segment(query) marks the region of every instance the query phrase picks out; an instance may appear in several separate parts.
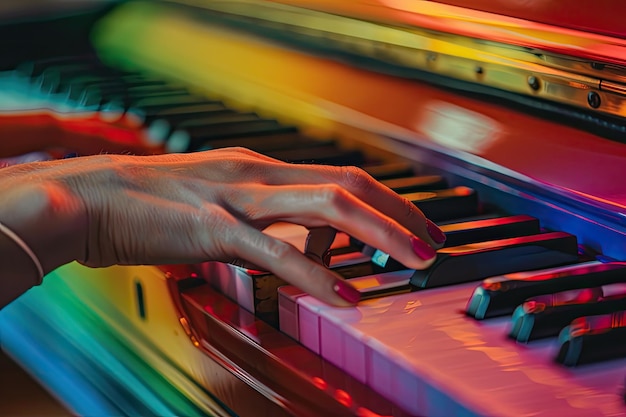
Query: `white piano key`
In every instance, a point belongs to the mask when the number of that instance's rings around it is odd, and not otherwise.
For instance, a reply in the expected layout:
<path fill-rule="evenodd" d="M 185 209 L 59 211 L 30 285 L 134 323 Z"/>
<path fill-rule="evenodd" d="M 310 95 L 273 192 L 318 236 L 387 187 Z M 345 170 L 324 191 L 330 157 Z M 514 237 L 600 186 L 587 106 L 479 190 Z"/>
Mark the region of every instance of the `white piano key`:
<path fill-rule="evenodd" d="M 302 303 L 299 301 L 310 298 L 310 296 L 299 297 L 297 301 L 298 305 L 298 331 L 300 343 L 315 353 L 320 354 L 320 310 L 327 306 L 321 303 L 312 303 L 312 305 L 307 303 Z"/>
<path fill-rule="evenodd" d="M 281 331 L 296 340 L 300 340 L 299 331 L 299 326 L 298 322 L 299 318 L 298 311 L 297 298 L 308 294 L 294 286 L 287 285 L 278 288 L 279 327 Z"/>
<path fill-rule="evenodd" d="M 201 274 L 207 279 L 211 286 L 250 312 L 255 313 L 255 302 L 254 275 L 257 271 L 216 262 L 209 262 L 201 265 Z M 302 226 L 288 223 L 276 223 L 264 231 L 268 234 L 291 244 L 303 252 L 308 230 Z M 369 257 L 359 252 L 350 252 L 344 254 L 336 255 L 331 258 L 331 267 L 369 261 Z M 349 236 L 343 232 L 338 232 L 330 248 L 344 248 L 350 245 Z M 292 334 L 297 331 L 297 324 L 284 332 L 297 339 Z M 294 315 L 286 312 L 285 321 Z"/>
<path fill-rule="evenodd" d="M 201 272 L 210 285 L 248 311 L 254 312 L 254 291 L 251 277 L 247 269 L 237 267 L 227 264 L 216 262 L 209 262 L 201 265 Z"/>
<path fill-rule="evenodd" d="M 421 291 L 364 301 L 354 308 L 345 309 L 327 306 L 309 296 L 298 297 L 298 304 L 311 315 L 318 314 L 320 318 L 308 317 L 321 338 L 320 354 L 352 375 L 359 362 L 365 358 L 366 383 L 383 395 L 403 406 L 411 413 L 429 416 L 479 415 L 490 416 L 551 416 L 561 414 L 571 416 L 603 416 L 624 415 L 626 410 L 621 397 L 626 360 L 615 361 L 602 365 L 577 369 L 566 369 L 553 363 L 554 347 L 551 343 L 534 343 L 529 346 L 521 346 L 506 338 L 508 321 L 500 319 L 477 322 L 463 314 L 464 306 L 475 284 L 470 283 L 453 287 Z M 357 340 L 365 346 L 365 355 L 351 355 L 326 346 L 334 343 L 347 348 L 350 340 Z M 332 361 L 327 355 L 336 355 Z M 596 370 L 602 377 L 594 376 Z"/>
<path fill-rule="evenodd" d="M 339 311 L 339 314 L 332 317 L 332 320 L 321 314 L 319 322 L 320 350 L 320 355 L 335 365 L 339 367 L 360 381 L 366 383 L 366 369 L 365 365 L 366 353 L 365 345 L 363 340 L 343 330 L 340 324 L 343 320 L 358 320 L 359 311 L 352 308 L 347 308 Z M 324 306 L 320 306 L 320 311 L 323 307 Z"/>
<path fill-rule="evenodd" d="M 280 319 L 280 329 L 315 352 L 320 354 L 320 345 L 319 341 L 320 331 L 319 311 L 330 306 L 309 296 L 300 290 L 292 286 L 282 286 L 278 291 Z M 363 295 L 373 290 L 391 291 L 400 286 L 405 286 L 408 282 L 413 270 L 403 270 L 350 279 L 350 283 L 358 289 Z M 299 299 L 306 295 L 307 301 L 303 304 L 299 303 Z M 332 332 L 331 324 L 327 323 L 327 328 Z M 351 308 L 342 309 L 343 312 L 349 312 Z M 328 335 L 325 340 L 333 340 Z M 296 308 L 292 308 L 295 303 Z"/>

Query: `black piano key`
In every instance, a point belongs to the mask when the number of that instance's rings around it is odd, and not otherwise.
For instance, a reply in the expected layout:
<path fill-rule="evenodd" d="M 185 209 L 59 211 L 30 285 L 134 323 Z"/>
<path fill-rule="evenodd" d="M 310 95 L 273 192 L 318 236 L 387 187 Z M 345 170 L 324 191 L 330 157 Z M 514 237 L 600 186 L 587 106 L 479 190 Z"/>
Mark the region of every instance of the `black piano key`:
<path fill-rule="evenodd" d="M 178 129 L 187 131 L 192 136 L 201 136 L 212 130 L 215 125 L 221 125 L 231 123 L 238 123 L 263 120 L 259 115 L 253 112 L 239 112 L 234 110 L 229 112 L 212 112 L 200 118 L 194 118 L 182 121 L 178 126 Z M 269 120 L 276 122 L 273 118 Z"/>
<path fill-rule="evenodd" d="M 297 141 L 302 138 L 299 132 L 293 131 L 263 134 L 255 134 L 248 136 L 224 138 L 218 138 L 202 143 L 199 147 L 186 151 L 180 151 L 180 149 L 187 149 L 189 145 L 189 137 L 183 131 L 175 131 L 167 140 L 167 148 L 169 152 L 192 152 L 205 151 L 213 149 L 217 149 L 237 147 L 242 147 L 266 154 L 271 151 L 285 149 L 292 147 L 298 147 L 293 141 Z M 175 145 L 176 139 L 176 135 L 183 132 L 183 139 L 179 145 Z M 302 144 L 302 148 L 318 146 L 316 144 L 310 143 L 306 139 Z"/>
<path fill-rule="evenodd" d="M 541 232 L 539 220 L 531 216 L 523 215 L 516 216 L 494 217 L 483 219 L 444 224 L 439 226 L 446 236 L 446 241 L 444 246 L 448 247 L 468 244 L 483 241 L 495 240 L 537 234 Z"/>
<path fill-rule="evenodd" d="M 468 217 L 477 215 L 479 211 L 479 206 L 477 194 L 473 189 L 466 187 L 460 186 L 449 189 L 424 191 L 405 194 L 399 194 L 413 203 L 430 219 L 436 222 L 458 218 Z M 386 260 L 384 266 L 380 263 L 375 264 L 382 268 L 392 268 L 396 269 L 399 267 L 391 265 L 398 262 L 388 257 L 382 251 L 379 255 L 380 261 Z M 376 248 L 366 246 L 354 240 L 353 244 L 371 253 L 375 252 Z"/>
<path fill-rule="evenodd" d="M 121 87 L 114 89 L 105 89 L 98 87 L 90 87 L 82 89 L 79 85 L 76 90 L 79 97 L 83 96 L 98 97 L 102 103 L 111 102 L 119 103 L 123 108 L 127 109 L 135 106 L 138 101 L 153 98 L 160 98 L 164 99 L 173 98 L 177 99 L 193 97 L 186 89 L 168 88 L 162 88 L 159 86 L 148 86 L 141 88 L 131 88 Z"/>
<path fill-rule="evenodd" d="M 540 234 L 539 220 L 530 216 L 521 215 L 505 217 L 484 219 L 464 222 L 450 223 L 439 227 L 446 235 L 446 241 L 443 247 L 449 247 L 469 244 L 479 242 L 494 240 L 511 238 L 536 234 Z M 385 253 L 368 245 L 361 245 L 362 252 L 372 256 L 372 262 L 376 265 L 373 269 L 377 272 L 393 270 L 403 269 L 402 264 L 390 257 Z"/>
<path fill-rule="evenodd" d="M 174 131 L 166 128 L 164 131 L 156 132 L 156 127 L 165 127 L 158 124 L 152 127 L 151 133 L 158 139 L 163 138 L 167 141 L 166 148 L 168 152 L 184 152 L 195 151 L 206 145 L 202 145 L 193 138 L 201 135 L 205 135 L 208 129 L 212 129 L 216 131 L 221 128 L 230 124 L 256 122 L 260 120 L 259 116 L 253 112 L 243 113 L 228 109 L 229 110 L 211 112 L 203 114 L 201 118 L 192 118 L 183 120 L 176 124 Z"/>
<path fill-rule="evenodd" d="M 188 120 L 203 118 L 207 118 L 218 114 L 227 113 L 234 113 L 234 110 L 226 107 L 223 103 L 217 102 L 195 106 L 185 106 L 181 108 L 172 108 L 170 113 L 160 112 L 159 114 L 147 115 L 143 117 L 144 123 L 149 126 L 153 124 L 159 124 L 163 125 L 162 129 L 166 129 L 168 134 L 179 127 L 180 124 Z"/>
<path fill-rule="evenodd" d="M 293 126 L 286 126 L 273 119 L 264 119 L 257 117 L 249 117 L 249 120 L 245 120 L 247 116 L 240 116 L 241 120 L 237 121 L 235 120 L 220 122 L 207 123 L 206 125 L 181 128 L 172 133 L 166 144 L 166 148 L 171 152 L 188 152 L 200 148 L 210 141 L 221 139 L 226 139 L 238 137 L 263 136 L 282 133 L 295 132 L 298 130 Z"/>
<path fill-rule="evenodd" d="M 106 81 L 119 83 L 122 76 L 139 75 L 134 73 L 115 71 L 99 65 L 85 64 L 79 63 L 77 64 L 70 64 L 62 66 L 54 66 L 46 69 L 39 75 L 31 79 L 32 83 L 39 86 L 43 92 L 58 92 L 61 87 L 69 85 L 73 79 L 78 79 L 87 75 L 101 79 L 104 83 Z"/>
<path fill-rule="evenodd" d="M 569 367 L 618 358 L 626 357 L 626 311 L 621 310 L 610 314 L 590 316 L 578 318 L 562 330 L 558 337 L 559 349 L 555 361 Z"/>
<path fill-rule="evenodd" d="M 320 147 L 301 149 L 291 149 L 269 152 L 267 155 L 286 162 L 295 163 L 305 163 L 344 166 L 350 165 L 355 166 L 361 165 L 365 160 L 363 153 L 357 150 L 341 149 L 334 145 Z"/>
<path fill-rule="evenodd" d="M 439 189 L 441 185 L 447 184 L 447 180 L 441 176 L 433 175 L 418 176 L 414 175 L 412 165 L 403 163 L 392 163 L 379 165 L 367 166 L 362 168 L 374 178 L 397 193 L 402 193 L 404 188 L 409 184 L 417 185 L 421 189 L 418 191 L 427 191 Z M 376 249 L 372 247 L 366 247 L 364 243 L 353 237 L 349 237 L 351 246 L 359 250 L 365 250 L 372 254 Z M 419 190 L 412 189 L 412 192 Z"/>
<path fill-rule="evenodd" d="M 63 79 L 69 76 L 64 74 L 71 71 L 71 75 L 76 75 L 79 69 L 84 73 L 89 71 L 89 68 L 81 64 L 69 64 L 69 65 L 49 67 L 42 71 L 39 75 L 31 77 L 30 82 L 39 88 L 43 93 L 51 93 L 58 92 L 59 86 L 62 83 Z"/>
<path fill-rule="evenodd" d="M 180 113 L 184 114 L 188 113 L 201 112 L 205 109 L 210 109 L 216 107 L 224 107 L 223 103 L 216 100 L 204 99 L 199 101 L 195 98 L 191 101 L 182 100 L 178 97 L 170 102 L 147 102 L 143 100 L 140 102 L 136 102 L 126 108 L 120 103 L 119 107 L 123 108 L 126 112 L 133 115 L 147 124 L 155 120 L 162 118 L 167 119 L 170 115 L 174 116 Z"/>
<path fill-rule="evenodd" d="M 602 287 L 596 287 L 533 297 L 517 307 L 513 313 L 509 336 L 519 342 L 525 343 L 542 338 L 557 336 L 561 330 L 577 318 L 586 316 L 607 314 L 620 310 L 626 309 L 626 294 L 617 294 L 610 296 L 602 297 Z"/>
<path fill-rule="evenodd" d="M 431 267 L 425 270 L 417 270 L 411 278 L 411 282 L 417 289 L 437 287 L 468 282 L 513 272 L 545 268 L 576 262 L 578 258 L 578 250 L 576 237 L 563 232 L 551 232 L 535 235 L 476 243 L 439 249 L 435 263 Z"/>
<path fill-rule="evenodd" d="M 143 77 L 138 75 L 124 75 L 114 74 L 112 75 L 91 74 L 82 76 L 69 77 L 61 80 L 55 91 L 60 92 L 64 92 L 72 90 L 77 91 L 89 89 L 96 89 L 99 94 L 106 95 L 106 93 L 113 94 L 124 94 L 133 89 L 136 91 L 145 90 L 172 89 L 173 87 L 163 80 Z"/>
<path fill-rule="evenodd" d="M 132 73 L 128 74 L 94 75 L 92 74 L 73 77 L 66 83 L 87 86 L 112 87 L 125 86 L 130 88 L 133 87 L 143 87 L 154 86 L 171 87 L 170 83 L 160 78 L 153 78 L 138 74 Z"/>
<path fill-rule="evenodd" d="M 371 275 L 406 270 L 407 268 L 397 261 L 387 262 L 389 255 L 381 251 L 376 251 L 368 260 L 360 259 L 367 255 L 360 252 L 358 247 L 353 247 L 351 242 L 351 248 L 341 248 L 341 250 L 332 252 L 331 256 L 345 254 L 359 253 L 362 255 L 359 259 L 351 260 L 335 265 L 331 261 L 331 269 L 346 279 L 349 279 Z"/>
<path fill-rule="evenodd" d="M 234 111 L 227 107 L 220 101 L 210 101 L 203 104 L 197 104 L 180 106 L 158 109 L 150 113 L 145 113 L 146 121 L 149 122 L 163 118 L 169 121 L 183 121 L 198 117 L 203 117 L 206 113 L 210 113 L 216 111 L 225 110 Z"/>
<path fill-rule="evenodd" d="M 626 263 L 618 262 L 610 263 L 587 263 L 560 268 L 548 271 L 533 273 L 510 274 L 501 276 L 494 276 L 483 281 L 474 291 L 468 303 L 466 310 L 467 314 L 478 319 L 493 317 L 512 313 L 516 307 L 530 297 L 568 290 L 582 289 L 591 285 L 600 286 L 622 282 L 626 282 Z"/>
<path fill-rule="evenodd" d="M 203 105 L 202 107 L 206 108 L 213 107 L 213 109 L 202 112 L 187 113 L 183 113 L 166 116 L 148 117 L 143 118 L 144 123 L 148 124 L 148 132 L 153 139 L 159 143 L 164 143 L 171 134 L 178 129 L 181 124 L 189 120 L 197 118 L 203 118 L 216 117 L 228 114 L 237 114 L 234 110 L 227 108 L 220 103 L 209 105 Z M 210 149 L 210 147 L 205 148 Z"/>
<path fill-rule="evenodd" d="M 333 146 L 335 142 L 331 140 L 317 140 L 304 136 L 299 133 L 289 132 L 273 135 L 235 138 L 211 141 L 202 146 L 197 150 L 203 150 L 216 149 L 230 147 L 244 147 L 262 153 L 268 154 L 275 151 L 279 151 L 289 149 L 309 149 L 318 147 Z"/>
<path fill-rule="evenodd" d="M 446 220 L 473 216 L 479 214 L 479 208 L 478 199 L 476 191 L 470 188 L 462 186 L 458 186 L 450 189 L 428 191 L 404 194 L 402 196 L 412 202 L 430 219 L 435 222 Z"/>
<path fill-rule="evenodd" d="M 98 88 L 83 88 L 80 86 L 73 86 L 71 89 L 61 94 L 65 96 L 68 101 L 80 106 L 86 106 L 92 103 L 100 103 L 102 107 L 107 103 L 116 103 L 120 108 L 125 109 L 133 107 L 138 101 L 142 101 L 150 99 L 172 100 L 174 102 L 191 100 L 193 96 L 183 89 L 163 89 L 151 87 L 151 89 L 127 89 L 125 93 L 119 93 L 103 91 Z"/>
<path fill-rule="evenodd" d="M 92 94 L 99 94 L 105 100 L 110 101 L 123 100 L 131 105 L 134 99 L 159 96 L 190 95 L 187 89 L 168 86 L 154 85 L 128 86 L 129 85 L 105 85 L 83 86 L 77 84 L 76 86 L 83 89 Z"/>
<path fill-rule="evenodd" d="M 350 242 L 350 246 L 354 248 L 359 251 L 364 251 L 371 247 L 370 246 L 365 244 L 365 243 L 351 236 L 349 240 Z"/>
<path fill-rule="evenodd" d="M 359 262 L 332 267 L 332 265 L 330 269 L 342 276 L 343 278 L 348 279 L 367 276 L 375 274 L 374 266 L 371 262 L 367 261 L 368 262 Z M 395 271 L 390 269 L 389 272 Z"/>
<path fill-rule="evenodd" d="M 151 111 L 159 111 L 175 107 L 199 104 L 205 104 L 213 102 L 204 97 L 195 95 L 180 95 L 178 96 L 162 96 L 141 98 L 134 101 L 128 106 L 127 110 L 133 112 L 135 108 L 138 114 L 143 114 L 148 113 Z"/>
<path fill-rule="evenodd" d="M 15 71 L 20 74 L 31 79 L 33 79 L 39 76 L 46 70 L 52 67 L 59 66 L 75 65 L 79 64 L 86 65 L 100 65 L 99 61 L 95 55 L 86 55 L 78 56 L 73 55 L 69 56 L 57 56 L 40 60 L 28 61 L 23 62 L 16 66 Z"/>
<path fill-rule="evenodd" d="M 375 179 L 379 181 L 390 180 L 390 179 L 406 177 L 415 175 L 413 167 L 410 163 L 400 162 L 392 162 L 388 163 L 362 166 L 362 169 Z"/>
<path fill-rule="evenodd" d="M 141 122 L 147 123 L 148 118 L 154 117 L 160 113 L 166 111 L 173 111 L 177 109 L 187 108 L 193 106 L 210 105 L 221 102 L 214 100 L 208 99 L 204 97 L 193 95 L 177 95 L 173 96 L 156 96 L 140 98 L 135 99 L 130 103 L 118 98 L 113 101 L 107 101 L 107 105 L 120 109 L 126 114 L 131 116 Z M 188 134 L 183 131 L 183 136 L 187 138 L 185 141 L 188 142 Z"/>
<path fill-rule="evenodd" d="M 383 180 L 379 181 L 384 185 L 390 188 L 399 194 L 406 193 L 444 189 L 448 187 L 447 180 L 439 175 L 431 175 L 417 176 L 413 175 L 411 176 Z"/>

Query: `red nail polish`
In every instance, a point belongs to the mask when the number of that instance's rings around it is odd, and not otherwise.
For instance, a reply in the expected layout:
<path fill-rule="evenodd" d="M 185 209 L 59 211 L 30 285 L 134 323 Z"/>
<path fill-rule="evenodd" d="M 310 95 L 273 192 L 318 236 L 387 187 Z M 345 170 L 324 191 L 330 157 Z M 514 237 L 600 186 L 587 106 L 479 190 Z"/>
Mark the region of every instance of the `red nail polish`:
<path fill-rule="evenodd" d="M 411 237 L 411 244 L 414 251 L 418 256 L 424 260 L 429 260 L 436 256 L 436 251 L 429 245 L 425 242 L 415 237 Z"/>
<path fill-rule="evenodd" d="M 361 296 L 360 292 L 355 288 L 346 282 L 344 281 L 338 280 L 333 287 L 334 290 L 340 297 L 349 302 L 355 304 L 360 300 Z"/>
<path fill-rule="evenodd" d="M 446 240 L 446 236 L 437 225 L 435 225 L 432 221 L 427 219 L 426 222 L 427 227 L 427 231 L 435 243 L 440 244 L 444 243 Z"/>

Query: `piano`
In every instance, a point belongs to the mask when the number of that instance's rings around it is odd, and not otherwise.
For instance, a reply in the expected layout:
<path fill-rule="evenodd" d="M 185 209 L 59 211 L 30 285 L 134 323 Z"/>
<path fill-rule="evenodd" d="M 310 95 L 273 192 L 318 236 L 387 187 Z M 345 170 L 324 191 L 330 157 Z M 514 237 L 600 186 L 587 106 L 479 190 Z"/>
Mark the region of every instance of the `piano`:
<path fill-rule="evenodd" d="M 456 190 L 459 197 L 476 196 L 468 210 L 436 219 L 451 237 L 464 227 L 531 219 L 537 230 L 525 226 L 513 236 L 476 239 L 440 250 L 441 269 L 421 273 L 404 269 L 378 251 L 340 234 L 335 240 L 330 267 L 345 268 L 366 297 L 354 309 L 331 308 L 270 275 L 217 263 L 198 265 L 122 266 L 94 270 L 72 263 L 50 273 L 42 286 L 33 289 L 0 312 L 1 348 L 76 415 L 293 416 L 626 416 L 626 355 L 623 264 L 626 260 L 626 194 L 621 180 L 626 177 L 626 35 L 620 17 L 626 6 L 617 1 L 598 0 L 593 8 L 569 8 L 550 1 L 527 2 L 363 0 L 344 3 L 324 0 L 202 0 L 132 1 L 79 3 L 83 7 L 32 19 L 9 20 L 1 26 L 3 109 L 49 107 L 64 111 L 94 111 L 108 118 L 131 117 L 170 153 L 241 145 L 293 163 L 358 164 L 382 181 L 436 178 L 435 185 L 403 191 L 425 209 L 442 188 Z M 278 224 L 270 231 L 302 246 L 303 230 Z M 555 249 L 536 242 L 551 236 L 569 241 Z M 459 269 L 443 272 L 462 252 L 470 261 L 459 261 Z M 450 207 L 459 208 L 465 202 L 443 200 Z M 507 250 L 486 249 L 495 240 Z M 508 248 L 523 241 L 532 242 L 518 250 Z M 497 310 L 501 300 L 512 300 Z"/>

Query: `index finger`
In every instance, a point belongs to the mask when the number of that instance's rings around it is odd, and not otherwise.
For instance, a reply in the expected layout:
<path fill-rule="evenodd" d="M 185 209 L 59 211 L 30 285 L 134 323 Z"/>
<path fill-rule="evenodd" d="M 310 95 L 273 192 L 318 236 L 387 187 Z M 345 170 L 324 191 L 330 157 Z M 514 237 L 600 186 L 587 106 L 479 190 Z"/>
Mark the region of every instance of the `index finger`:
<path fill-rule="evenodd" d="M 266 180 L 272 184 L 335 184 L 340 186 L 367 205 L 403 226 L 420 239 L 424 241 L 433 248 L 440 248 L 445 241 L 445 235 L 432 221 L 428 220 L 417 206 L 374 179 L 361 168 L 349 166 L 343 167 L 312 165 L 290 165 L 284 166 L 280 163 L 274 170 L 270 171 L 272 177 Z"/>

